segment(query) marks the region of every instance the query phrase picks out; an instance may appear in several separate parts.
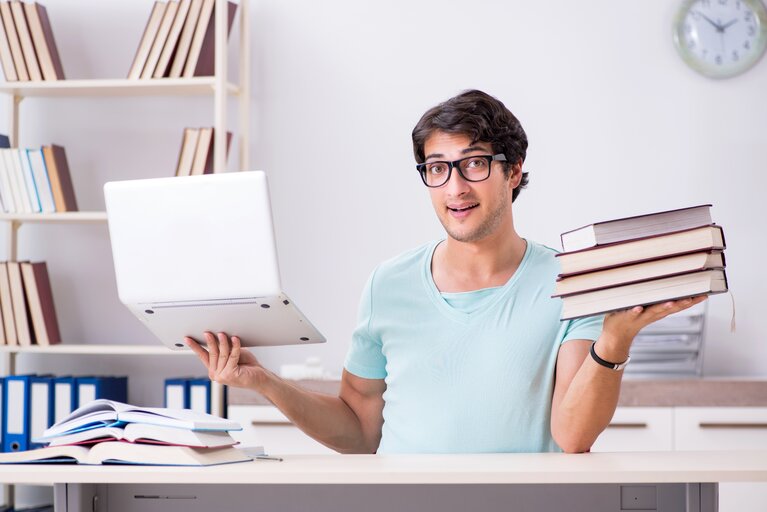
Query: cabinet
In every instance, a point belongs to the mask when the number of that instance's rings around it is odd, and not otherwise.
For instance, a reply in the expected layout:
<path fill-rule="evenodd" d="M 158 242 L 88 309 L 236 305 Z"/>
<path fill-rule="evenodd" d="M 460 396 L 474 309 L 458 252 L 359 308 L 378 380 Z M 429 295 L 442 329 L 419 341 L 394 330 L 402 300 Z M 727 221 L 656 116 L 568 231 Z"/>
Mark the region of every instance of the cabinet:
<path fill-rule="evenodd" d="M 710 450 L 714 458 L 717 451 L 744 451 L 767 448 L 767 407 L 618 407 L 610 425 L 592 446 L 592 451 L 701 450 Z M 767 483 L 723 483 L 719 487 L 721 512 L 762 512 L 767 504 Z"/>

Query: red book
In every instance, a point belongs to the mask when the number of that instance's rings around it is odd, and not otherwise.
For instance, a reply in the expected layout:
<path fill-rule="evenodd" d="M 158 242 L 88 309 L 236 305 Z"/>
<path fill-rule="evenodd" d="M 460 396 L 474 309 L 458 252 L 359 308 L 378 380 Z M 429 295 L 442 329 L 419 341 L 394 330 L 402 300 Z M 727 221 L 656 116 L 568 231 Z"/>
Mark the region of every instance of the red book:
<path fill-rule="evenodd" d="M 42 262 L 25 262 L 21 264 L 21 268 L 28 307 L 37 344 L 43 346 L 61 343 L 60 335 L 46 263 Z"/>

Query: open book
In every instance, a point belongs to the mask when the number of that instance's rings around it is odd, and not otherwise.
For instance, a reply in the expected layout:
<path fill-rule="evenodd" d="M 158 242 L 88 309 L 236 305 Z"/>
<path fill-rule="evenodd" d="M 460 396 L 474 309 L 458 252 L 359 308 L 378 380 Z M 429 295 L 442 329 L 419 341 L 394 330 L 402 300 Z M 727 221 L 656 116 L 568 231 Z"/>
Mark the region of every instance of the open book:
<path fill-rule="evenodd" d="M 198 431 L 172 427 L 139 423 L 130 423 L 123 427 L 113 426 L 104 426 L 86 430 L 82 430 L 58 436 L 51 439 L 48 446 L 57 446 L 73 444 L 93 444 L 106 441 L 124 441 L 128 442 L 170 445 L 176 445 L 203 448 L 230 446 L 238 443 L 227 431 Z"/>
<path fill-rule="evenodd" d="M 103 426 L 121 426 L 127 423 L 141 423 L 153 425 L 158 425 L 195 430 L 202 430 L 225 431 L 242 429 L 238 422 L 203 413 L 182 409 L 140 407 L 104 399 L 99 399 L 90 402 L 77 409 L 64 419 L 44 431 L 42 439 L 46 439 L 83 430 L 87 430 Z"/>
<path fill-rule="evenodd" d="M 103 464 L 166 465 L 177 466 L 205 466 L 250 461 L 251 457 L 242 451 L 232 447 L 208 448 L 197 448 L 182 446 L 139 444 L 117 441 L 97 443 L 89 447 L 81 445 L 51 446 L 28 451 L 0 453 L 0 463 L 72 463 L 96 465 Z"/>

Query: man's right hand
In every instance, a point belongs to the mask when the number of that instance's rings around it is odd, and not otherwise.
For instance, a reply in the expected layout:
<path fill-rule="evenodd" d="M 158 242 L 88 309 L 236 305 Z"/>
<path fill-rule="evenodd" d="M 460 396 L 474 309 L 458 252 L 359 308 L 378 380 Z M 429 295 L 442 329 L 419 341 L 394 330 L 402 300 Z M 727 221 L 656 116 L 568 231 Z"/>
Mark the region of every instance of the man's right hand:
<path fill-rule="evenodd" d="M 226 333 L 219 333 L 215 335 L 210 332 L 204 332 L 207 351 L 195 340 L 187 336 L 184 341 L 199 358 L 207 369 L 209 378 L 213 381 L 230 386 L 258 389 L 267 376 L 267 371 L 250 351 L 241 349 L 241 341 L 236 335 L 230 339 Z"/>

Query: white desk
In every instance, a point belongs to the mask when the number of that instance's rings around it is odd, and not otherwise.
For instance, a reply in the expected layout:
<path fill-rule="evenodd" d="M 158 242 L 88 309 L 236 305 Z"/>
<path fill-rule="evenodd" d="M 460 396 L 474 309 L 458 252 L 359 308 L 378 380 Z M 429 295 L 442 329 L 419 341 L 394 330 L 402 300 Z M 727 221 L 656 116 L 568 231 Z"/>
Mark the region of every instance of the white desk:
<path fill-rule="evenodd" d="M 718 482 L 767 482 L 767 451 L 743 452 L 669 452 L 569 454 L 404 455 L 388 456 L 344 455 L 287 456 L 283 462 L 266 461 L 201 468 L 175 467 L 24 465 L 0 466 L 0 482 L 20 484 L 56 484 L 56 506 L 59 511 L 88 510 L 107 510 L 111 512 L 166 510 L 236 510 L 243 505 L 251 510 L 342 510 L 363 508 L 367 510 L 512 510 L 511 504 L 530 506 L 530 510 L 554 507 L 564 510 L 650 510 L 715 511 Z"/>

